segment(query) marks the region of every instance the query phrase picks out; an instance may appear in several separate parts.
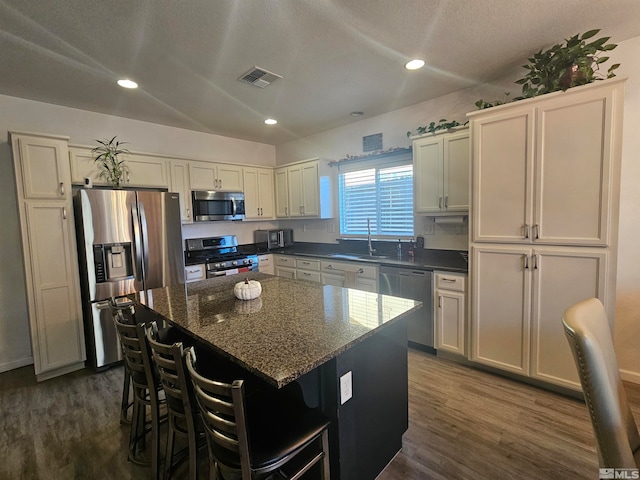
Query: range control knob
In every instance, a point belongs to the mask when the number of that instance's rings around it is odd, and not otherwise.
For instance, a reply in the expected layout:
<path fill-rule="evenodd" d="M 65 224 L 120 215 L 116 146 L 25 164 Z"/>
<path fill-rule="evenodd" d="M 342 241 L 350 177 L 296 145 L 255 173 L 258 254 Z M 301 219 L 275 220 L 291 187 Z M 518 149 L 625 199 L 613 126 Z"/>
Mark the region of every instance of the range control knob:
<path fill-rule="evenodd" d="M 249 264 L 252 264 L 253 262 L 253 260 L 252 259 L 248 259 L 246 262 Z"/>
<path fill-rule="evenodd" d="M 231 262 L 232 266 L 237 266 L 237 260 L 236 262 L 235 260 Z"/>

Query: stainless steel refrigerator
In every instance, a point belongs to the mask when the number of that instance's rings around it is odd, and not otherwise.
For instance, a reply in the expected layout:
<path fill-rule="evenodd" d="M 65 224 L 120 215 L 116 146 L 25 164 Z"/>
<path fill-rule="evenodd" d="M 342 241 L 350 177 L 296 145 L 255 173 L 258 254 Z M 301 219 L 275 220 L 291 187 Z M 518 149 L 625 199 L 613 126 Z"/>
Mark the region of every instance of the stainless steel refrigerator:
<path fill-rule="evenodd" d="M 98 371 L 122 359 L 113 321 L 108 308 L 108 299 L 112 297 L 118 298 L 138 291 L 184 283 L 184 265 L 179 198 L 177 193 L 149 191 L 81 189 L 74 197 L 84 320 L 88 363 Z"/>

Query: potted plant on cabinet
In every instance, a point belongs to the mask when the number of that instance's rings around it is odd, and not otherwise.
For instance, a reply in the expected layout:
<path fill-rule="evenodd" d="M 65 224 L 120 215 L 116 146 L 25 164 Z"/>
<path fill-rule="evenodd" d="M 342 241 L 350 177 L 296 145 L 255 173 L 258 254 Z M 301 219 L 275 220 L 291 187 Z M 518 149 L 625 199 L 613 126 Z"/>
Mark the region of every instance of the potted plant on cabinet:
<path fill-rule="evenodd" d="M 124 180 L 124 175 L 129 172 L 126 163 L 126 159 L 120 156 L 130 154 L 127 149 L 121 148 L 124 143 L 116 140 L 116 136 L 109 140 L 96 140 L 99 145 L 91 150 L 94 160 L 100 170 L 99 177 L 104 179 L 108 182 L 115 188 L 120 188 L 121 184 Z"/>
<path fill-rule="evenodd" d="M 560 90 L 565 91 L 569 88 L 590 83 L 597 80 L 615 77 L 615 71 L 621 64 L 615 64 L 609 67 L 605 75 L 599 72 L 599 66 L 610 58 L 601 54 L 614 49 L 618 45 L 607 43 L 611 37 L 603 37 L 588 43 L 585 41 L 595 36 L 601 30 L 595 29 L 586 32 L 582 35 L 577 34 L 561 43 L 557 44 L 546 50 L 537 52 L 529 60 L 529 64 L 522 67 L 528 70 L 524 77 L 514 82 L 522 86 L 522 96 L 517 99 L 532 97 Z"/>

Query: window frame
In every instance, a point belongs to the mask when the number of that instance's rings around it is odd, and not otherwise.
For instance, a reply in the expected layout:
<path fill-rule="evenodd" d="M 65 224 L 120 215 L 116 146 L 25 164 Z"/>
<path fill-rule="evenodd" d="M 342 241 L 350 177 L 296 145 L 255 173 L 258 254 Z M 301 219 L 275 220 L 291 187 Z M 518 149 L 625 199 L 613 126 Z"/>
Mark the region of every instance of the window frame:
<path fill-rule="evenodd" d="M 415 235 L 416 224 L 415 217 L 415 201 L 414 192 L 415 188 L 414 181 L 413 160 L 411 148 L 395 152 L 347 161 L 338 165 L 338 170 L 337 181 L 338 185 L 337 198 L 339 221 L 339 229 L 340 237 L 346 239 L 367 239 L 367 233 L 343 233 L 343 208 L 342 204 L 343 198 L 343 186 L 342 174 L 375 168 L 375 181 L 376 183 L 375 190 L 379 200 L 380 189 L 379 172 L 381 169 L 392 168 L 398 166 L 412 166 L 411 193 L 411 209 L 410 214 L 412 219 L 411 234 L 382 234 L 374 232 L 371 235 L 372 239 L 381 240 L 413 239 Z M 376 212 L 379 212 L 379 204 Z"/>

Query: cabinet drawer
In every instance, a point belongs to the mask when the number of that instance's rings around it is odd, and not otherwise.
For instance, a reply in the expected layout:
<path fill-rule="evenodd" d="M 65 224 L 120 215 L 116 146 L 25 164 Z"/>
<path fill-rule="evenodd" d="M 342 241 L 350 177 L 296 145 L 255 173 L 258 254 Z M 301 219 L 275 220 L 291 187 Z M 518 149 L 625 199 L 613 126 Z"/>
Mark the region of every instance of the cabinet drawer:
<path fill-rule="evenodd" d="M 297 271 L 296 269 L 296 277 L 297 279 L 313 281 L 314 282 L 320 283 L 321 279 L 320 276 L 320 272 L 316 272 L 303 270 L 298 269 Z"/>
<path fill-rule="evenodd" d="M 185 282 L 192 282 L 200 280 L 204 280 L 206 278 L 205 273 L 205 264 L 200 264 L 198 265 L 185 266 Z"/>
<path fill-rule="evenodd" d="M 309 270 L 316 271 L 320 271 L 320 260 L 312 260 L 304 258 L 296 258 L 296 267 L 299 269 Z"/>
<path fill-rule="evenodd" d="M 435 288 L 439 289 L 443 289 L 452 291 L 463 292 L 465 291 L 465 282 L 466 276 L 462 275 L 445 273 L 441 272 L 435 274 Z"/>
<path fill-rule="evenodd" d="M 349 271 L 353 271 L 358 272 L 358 278 L 364 278 L 377 279 L 378 271 L 378 266 L 367 265 L 363 262 L 344 262 L 322 261 L 321 264 L 321 268 L 324 273 L 335 273 Z"/>
<path fill-rule="evenodd" d="M 275 256 L 275 262 L 276 266 L 294 267 L 294 269 L 296 265 L 296 261 L 295 257 L 291 256 L 282 256 L 278 255 L 280 256 Z"/>

